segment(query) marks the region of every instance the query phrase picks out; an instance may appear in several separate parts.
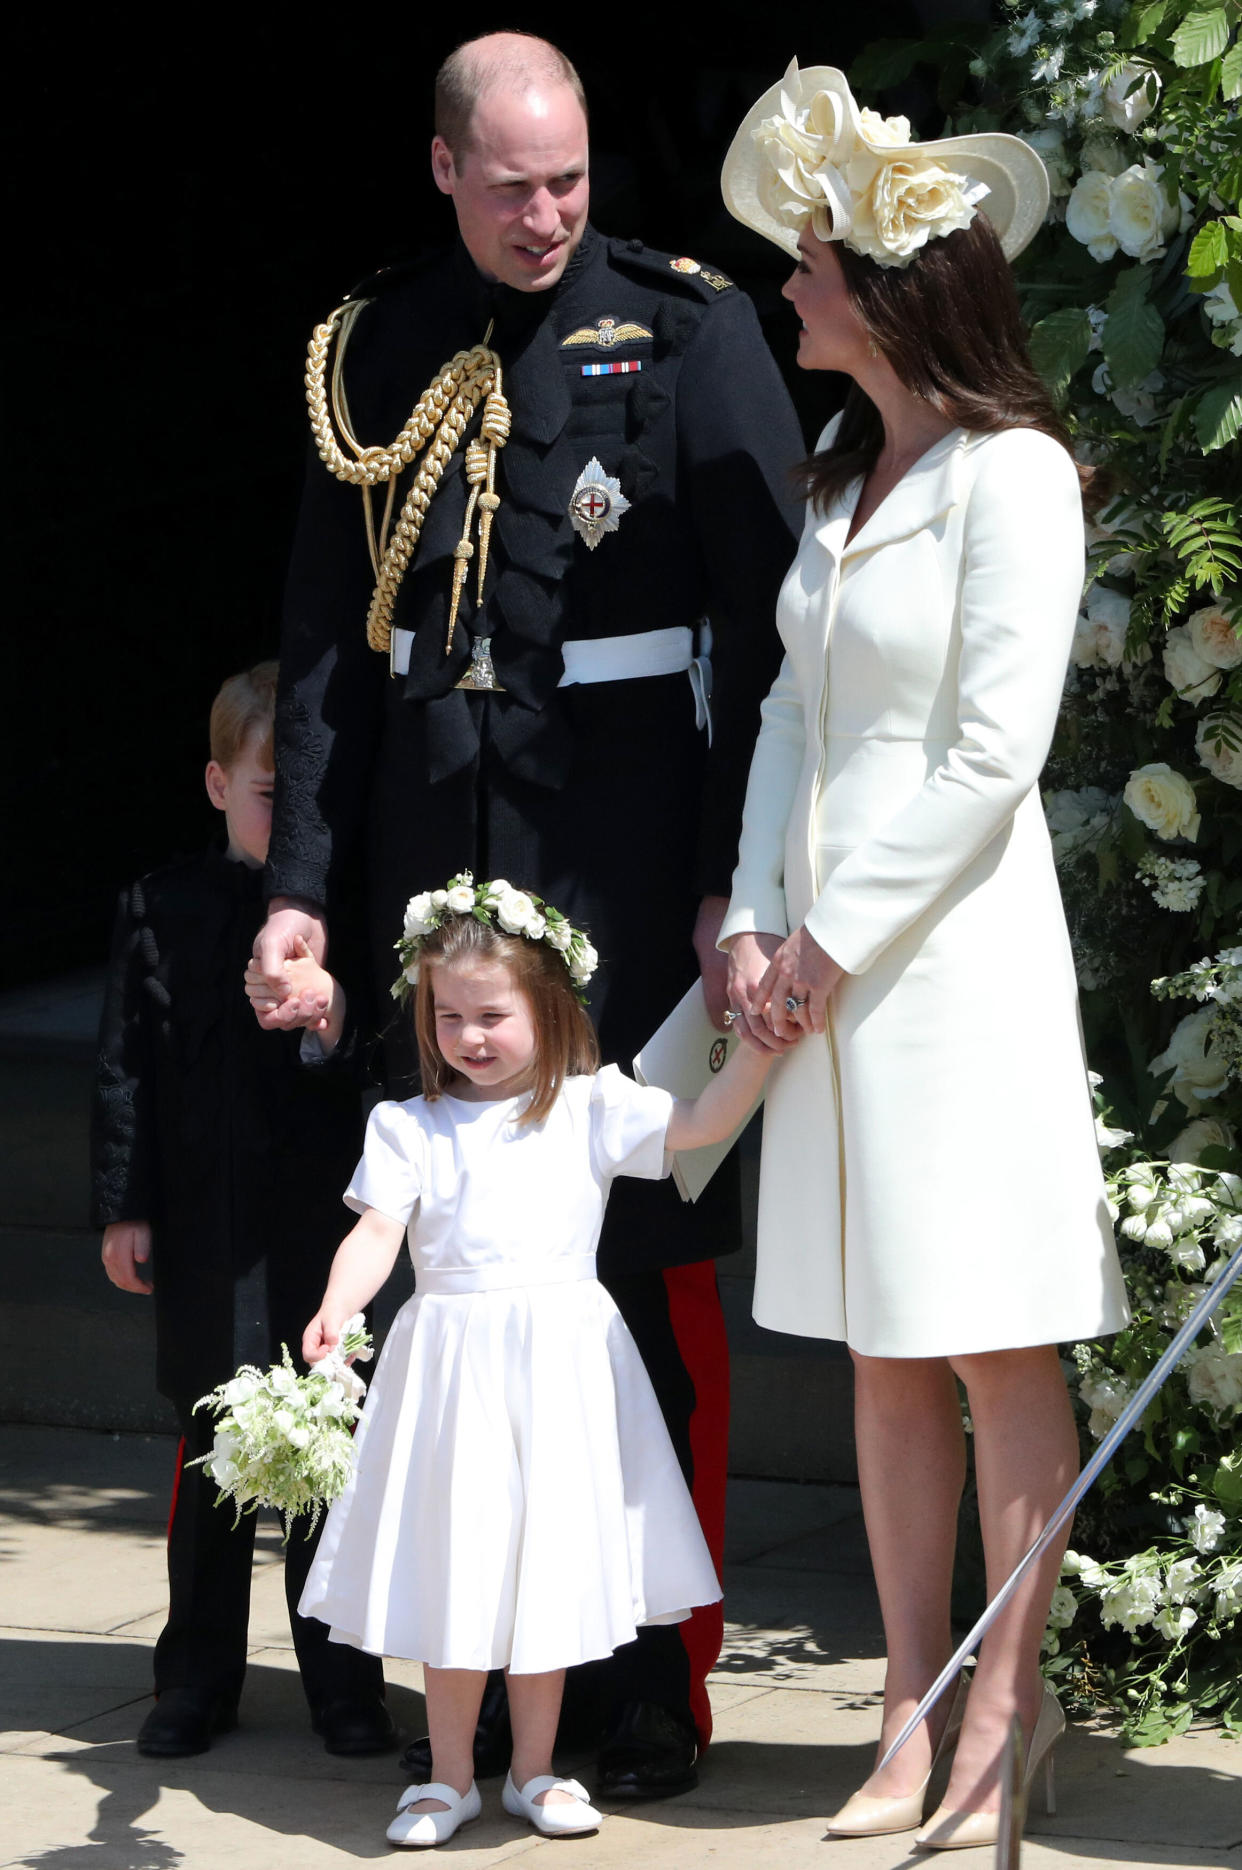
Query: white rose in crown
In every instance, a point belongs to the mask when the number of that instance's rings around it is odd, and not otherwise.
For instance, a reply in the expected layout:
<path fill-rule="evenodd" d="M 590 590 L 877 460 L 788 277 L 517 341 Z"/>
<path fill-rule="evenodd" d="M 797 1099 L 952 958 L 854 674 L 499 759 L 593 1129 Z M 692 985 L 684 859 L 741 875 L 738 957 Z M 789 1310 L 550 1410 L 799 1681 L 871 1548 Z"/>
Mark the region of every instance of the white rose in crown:
<path fill-rule="evenodd" d="M 500 925 L 507 933 L 523 935 L 536 915 L 535 905 L 525 892 L 508 889 L 496 903 L 495 914 Z"/>
<path fill-rule="evenodd" d="M 1201 763 L 1217 780 L 1242 790 L 1242 748 L 1231 746 L 1222 739 L 1217 739 L 1217 730 L 1211 719 L 1201 722 L 1196 733 L 1196 750 Z M 1232 721 L 1235 732 L 1242 729 L 1242 722 Z"/>
<path fill-rule="evenodd" d="M 1110 226 L 1112 178 L 1098 170 L 1091 170 L 1083 173 L 1069 195 L 1066 210 L 1066 226 L 1072 237 L 1087 247 L 1093 258 L 1102 263 L 1112 260 L 1118 249 L 1118 241 Z"/>
<path fill-rule="evenodd" d="M 1165 762 L 1150 763 L 1132 772 L 1123 793 L 1124 802 L 1141 822 L 1166 842 L 1181 836 L 1195 842 L 1200 826 L 1200 816 L 1191 784 Z"/>
<path fill-rule="evenodd" d="M 1182 699 L 1196 703 L 1210 698 L 1220 686 L 1222 678 L 1219 669 L 1199 654 L 1186 627 L 1181 625 L 1168 633 L 1163 653 L 1163 667 L 1166 680 Z"/>
<path fill-rule="evenodd" d="M 546 917 L 538 910 L 534 910 L 523 931 L 526 938 L 533 940 L 540 940 L 544 939 L 547 929 Z"/>
<path fill-rule="evenodd" d="M 1242 663 L 1242 642 L 1237 627 L 1226 615 L 1222 600 L 1197 610 L 1188 620 L 1186 626 L 1192 646 L 1205 663 L 1217 669 L 1230 670 Z"/>
<path fill-rule="evenodd" d="M 432 926 L 431 918 L 434 912 L 433 900 L 430 892 L 424 891 L 409 899 L 405 912 L 403 927 L 403 938 L 407 940 L 415 939 L 429 932 Z"/>
<path fill-rule="evenodd" d="M 568 922 L 560 921 L 549 924 L 545 937 L 548 944 L 559 953 L 564 953 L 568 951 L 572 938 L 572 927 Z"/>
<path fill-rule="evenodd" d="M 1161 88 L 1160 77 L 1153 71 L 1129 61 L 1117 68 L 1112 79 L 1103 89 L 1103 115 L 1117 128 L 1130 133 L 1151 113 Z M 1146 82 L 1135 82 L 1145 76 Z"/>
<path fill-rule="evenodd" d="M 1112 181 L 1110 192 L 1109 225 L 1122 250 L 1142 263 L 1148 263 L 1163 254 L 1166 236 L 1176 230 L 1179 218 L 1179 208 L 1170 202 L 1161 183 L 1162 167 L 1145 158 L 1142 164 L 1131 165 Z"/>
<path fill-rule="evenodd" d="M 433 908 L 437 910 L 443 910 L 448 903 L 448 892 L 442 888 L 431 892 L 430 902 Z"/>
<path fill-rule="evenodd" d="M 571 977 L 577 984 L 585 984 L 592 976 L 598 964 L 598 953 L 589 941 L 584 941 L 579 951 L 572 960 L 570 966 Z"/>
<path fill-rule="evenodd" d="M 454 914 L 463 914 L 471 912 L 475 905 L 475 892 L 472 886 L 458 885 L 447 892 L 445 898 L 445 907 Z"/>

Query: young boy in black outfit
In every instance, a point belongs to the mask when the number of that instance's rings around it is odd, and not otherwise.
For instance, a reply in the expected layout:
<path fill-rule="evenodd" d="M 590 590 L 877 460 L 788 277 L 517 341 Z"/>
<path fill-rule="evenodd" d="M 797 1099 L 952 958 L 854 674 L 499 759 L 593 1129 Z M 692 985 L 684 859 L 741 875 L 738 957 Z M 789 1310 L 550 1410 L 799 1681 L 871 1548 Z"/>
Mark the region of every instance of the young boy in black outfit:
<path fill-rule="evenodd" d="M 361 1150 L 360 1102 L 353 1072 L 327 1055 L 340 1021 L 323 1038 L 260 1030 L 244 993 L 243 976 L 264 911 L 260 883 L 270 835 L 276 662 L 266 662 L 225 682 L 212 708 L 206 790 L 226 821 L 227 847 L 171 863 L 122 892 L 101 1033 L 92 1143 L 94 1224 L 104 1227 L 102 1258 L 110 1280 L 124 1290 L 155 1294 L 158 1388 L 175 1404 L 182 1433 L 168 1540 L 170 1615 L 154 1651 L 156 1704 L 138 1733 L 138 1751 L 162 1757 L 198 1753 L 234 1724 L 245 1668 L 255 1516 L 235 1517 L 202 1469 L 184 1465 L 213 1444 L 212 1418 L 192 1404 L 244 1363 L 269 1366 L 285 1341 L 296 1352 L 306 1320 L 318 1304 L 341 1232 L 340 1201 Z M 328 1627 L 295 1611 L 317 1541 L 295 1525 L 285 1553 L 285 1585 L 294 1643 L 315 1729 L 331 1753 L 358 1754 L 384 1750 L 394 1742 L 379 1660 L 328 1640 Z"/>

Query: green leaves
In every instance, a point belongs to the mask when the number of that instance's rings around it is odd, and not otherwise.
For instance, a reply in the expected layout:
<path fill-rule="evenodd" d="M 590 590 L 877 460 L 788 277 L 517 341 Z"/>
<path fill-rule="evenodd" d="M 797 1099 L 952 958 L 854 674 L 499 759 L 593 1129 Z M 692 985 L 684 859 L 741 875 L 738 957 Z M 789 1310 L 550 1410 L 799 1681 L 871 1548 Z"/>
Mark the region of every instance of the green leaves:
<path fill-rule="evenodd" d="M 1087 358 L 1090 349 L 1091 327 L 1087 311 L 1074 307 L 1056 310 L 1035 324 L 1030 336 L 1030 355 L 1035 367 L 1057 401 L 1063 400 L 1071 379 Z"/>
<path fill-rule="evenodd" d="M 1234 100 L 1242 96 L 1242 44 L 1235 43 L 1222 61 L 1221 74 L 1222 90 L 1225 100 Z"/>
<path fill-rule="evenodd" d="M 1242 374 L 1209 388 L 1195 403 L 1192 419 L 1196 437 L 1204 454 L 1208 454 L 1234 441 L 1242 430 Z"/>
<path fill-rule="evenodd" d="M 1179 66 L 1186 68 L 1203 65 L 1220 56 L 1228 43 L 1230 30 L 1227 12 L 1223 6 L 1189 13 L 1173 35 L 1172 44 L 1174 61 Z"/>
<path fill-rule="evenodd" d="M 1204 278 L 1212 276 L 1227 264 L 1230 245 L 1226 228 L 1221 220 L 1210 221 L 1198 231 L 1192 242 L 1187 256 L 1186 271 L 1193 278 Z"/>
<path fill-rule="evenodd" d="M 1231 503 L 1215 498 L 1207 498 L 1196 502 L 1184 512 L 1165 511 L 1161 517 L 1166 540 L 1185 567 L 1186 575 L 1192 586 L 1210 589 L 1216 595 L 1242 571 L 1242 537 L 1234 526 L 1235 511 Z"/>
<path fill-rule="evenodd" d="M 1120 274 L 1107 301 L 1108 315 L 1101 333 L 1102 348 L 1114 386 L 1123 390 L 1136 387 L 1147 378 L 1159 362 L 1164 343 L 1164 324 L 1159 313 L 1148 299 L 1149 279 L 1145 268 L 1134 266 Z"/>

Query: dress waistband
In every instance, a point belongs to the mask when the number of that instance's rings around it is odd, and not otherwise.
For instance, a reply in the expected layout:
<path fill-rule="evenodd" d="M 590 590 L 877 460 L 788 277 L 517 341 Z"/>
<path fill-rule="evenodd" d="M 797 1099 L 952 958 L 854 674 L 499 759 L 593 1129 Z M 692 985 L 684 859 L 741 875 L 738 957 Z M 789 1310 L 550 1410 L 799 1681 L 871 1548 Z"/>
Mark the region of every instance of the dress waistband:
<path fill-rule="evenodd" d="M 596 1262 L 594 1253 L 558 1257 L 530 1265 L 508 1262 L 470 1267 L 426 1269 L 415 1266 L 416 1295 L 446 1295 L 590 1281 L 596 1277 Z"/>

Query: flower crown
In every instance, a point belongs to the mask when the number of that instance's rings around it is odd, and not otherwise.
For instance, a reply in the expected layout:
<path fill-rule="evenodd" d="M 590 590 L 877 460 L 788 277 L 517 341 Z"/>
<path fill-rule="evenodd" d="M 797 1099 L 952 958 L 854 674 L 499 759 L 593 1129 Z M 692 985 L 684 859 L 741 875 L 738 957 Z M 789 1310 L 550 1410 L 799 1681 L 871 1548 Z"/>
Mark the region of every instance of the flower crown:
<path fill-rule="evenodd" d="M 586 1002 L 583 990 L 595 971 L 599 956 L 584 932 L 574 927 L 562 913 L 535 894 L 518 890 L 503 878 L 485 882 L 476 888 L 471 871 L 465 871 L 450 879 L 446 888 L 419 893 L 408 901 L 401 938 L 394 944 L 403 968 L 391 991 L 394 998 L 404 1003 L 419 978 L 419 957 L 427 936 L 442 927 L 451 916 L 469 916 L 478 922 L 511 935 L 545 943 L 563 958 L 579 1001 Z"/>
<path fill-rule="evenodd" d="M 755 191 L 763 208 L 779 223 L 799 231 L 808 221 L 820 241 L 838 240 L 884 267 L 905 267 L 925 242 L 969 225 L 988 186 L 951 169 L 910 143 L 910 122 L 904 117 L 883 118 L 872 110 L 856 108 L 847 88 L 819 90 L 801 107 L 794 94 L 799 73 L 795 59 L 781 84 L 780 111 L 762 120 L 751 132 L 760 159 Z"/>

